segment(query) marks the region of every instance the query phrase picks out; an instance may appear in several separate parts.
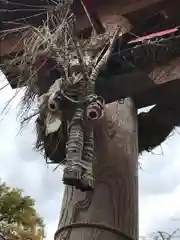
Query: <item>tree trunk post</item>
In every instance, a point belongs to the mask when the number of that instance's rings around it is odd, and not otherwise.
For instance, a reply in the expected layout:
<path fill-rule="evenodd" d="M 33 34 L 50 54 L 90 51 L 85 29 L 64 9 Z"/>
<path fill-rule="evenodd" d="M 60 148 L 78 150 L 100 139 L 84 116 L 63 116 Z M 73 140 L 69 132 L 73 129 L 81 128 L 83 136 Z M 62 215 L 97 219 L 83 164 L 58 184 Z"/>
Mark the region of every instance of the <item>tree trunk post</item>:
<path fill-rule="evenodd" d="M 94 165 L 94 174 L 96 179 L 94 191 L 82 192 L 72 187 L 66 186 L 63 199 L 58 229 L 55 235 L 55 240 L 124 240 L 129 239 L 138 240 L 138 157 L 137 112 L 131 99 L 127 99 L 122 103 L 115 102 L 106 106 L 104 118 L 96 123 L 95 129 L 96 161 Z M 111 230 L 99 228 L 99 225 L 104 225 L 112 228 Z M 73 223 L 85 223 L 85 225 L 77 224 L 66 227 Z M 130 238 L 123 237 L 123 234 L 129 236 Z M 122 235 L 118 233 L 122 231 Z M 97 226 L 94 224 L 100 224 Z M 112 229 L 118 230 L 118 232 Z"/>

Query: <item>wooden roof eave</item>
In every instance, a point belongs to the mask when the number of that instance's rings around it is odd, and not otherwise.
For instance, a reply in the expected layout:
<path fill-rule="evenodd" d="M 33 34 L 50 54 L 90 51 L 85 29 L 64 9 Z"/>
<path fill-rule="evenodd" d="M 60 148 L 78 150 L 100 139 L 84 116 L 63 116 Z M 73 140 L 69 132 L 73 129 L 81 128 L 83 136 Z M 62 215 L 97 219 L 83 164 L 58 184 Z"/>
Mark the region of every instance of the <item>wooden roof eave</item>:
<path fill-rule="evenodd" d="M 180 86 L 180 56 L 178 57 L 170 62 L 166 61 L 166 64 L 161 66 L 157 66 L 149 72 L 140 70 L 141 69 L 134 68 L 134 70 L 124 72 L 114 76 L 107 78 L 108 79 L 99 78 L 96 83 L 96 93 L 100 95 L 105 98 L 106 102 L 109 103 L 121 99 L 128 97 L 133 97 L 136 104 L 137 108 L 139 108 L 166 101 L 170 100 L 176 96 L 179 101 L 179 94 L 178 90 Z M 15 89 L 17 86 L 16 82 L 10 82 Z M 155 78 L 154 76 L 157 76 L 157 72 L 159 76 Z M 113 91 L 113 95 L 111 94 Z"/>
<path fill-rule="evenodd" d="M 128 18 L 132 24 L 138 25 L 143 22 L 144 22 L 146 18 L 151 16 L 157 11 L 163 9 L 167 4 L 169 9 L 168 0 L 140 0 L 135 2 L 134 0 L 129 0 L 125 2 L 115 0 L 109 1 L 102 0 L 104 1 L 98 1 L 94 1 L 100 5 L 97 5 L 96 10 L 98 16 L 103 23 L 112 24 L 118 24 L 121 20 L 121 16 L 127 16 L 127 20 Z M 22 34 L 17 31 L 14 35 L 9 33 L 5 38 L 0 38 L 0 56 L 8 55 L 10 52 L 14 52 L 18 51 L 23 48 Z M 76 9 L 77 25 L 80 32 L 82 30 L 90 25 L 89 21 L 84 11 Z M 4 34 L 3 30 L 7 30 L 8 25 L 3 25 L 4 19 L 11 22 L 13 21 L 17 21 L 14 16 L 14 14 L 6 12 L 2 12 L 0 16 L 1 36 L 6 34 Z M 28 18 L 23 22 L 22 20 L 22 26 L 26 28 L 25 24 L 28 23 L 37 25 L 41 25 L 42 21 L 47 19 L 45 14 L 44 17 L 39 18 L 36 16 L 33 21 L 28 22 Z M 144 19 L 140 18 L 142 10 L 145 17 Z M 25 3 L 33 4 L 33 2 L 30 3 L 30 0 L 24 0 Z M 18 28 L 20 24 L 16 24 L 13 28 Z M 26 17 L 27 12 L 21 13 Z M 14 38 L 14 40 L 11 39 Z"/>
<path fill-rule="evenodd" d="M 133 96 L 138 108 L 144 106 L 161 101 L 164 95 L 158 95 L 153 93 L 157 92 L 164 92 L 165 86 L 166 81 L 173 80 L 170 86 L 179 86 L 179 78 L 174 78 L 174 76 L 169 75 L 171 79 L 166 79 L 163 84 L 158 85 L 158 82 L 154 82 L 154 80 L 149 77 L 145 72 L 136 71 L 131 76 L 127 74 L 120 76 L 118 81 L 116 81 L 114 89 L 118 89 L 117 95 L 114 94 L 114 99 L 109 95 L 109 102 L 114 101 L 122 97 L 129 96 Z M 166 9 L 170 16 L 173 18 L 173 15 L 178 9 L 176 5 L 174 5 L 174 8 L 170 7 L 169 1 L 166 0 L 162 1 L 153 1 L 153 8 L 152 5 L 152 0 L 150 5 L 145 7 L 143 13 L 150 17 L 156 10 L 160 11 Z M 143 21 L 142 16 L 142 4 L 140 9 L 131 8 L 132 12 L 126 12 L 125 14 L 129 19 L 133 20 L 140 25 Z M 14 38 L 13 40 L 19 43 L 17 48 L 15 49 L 13 44 L 11 41 L 10 45 L 14 48 L 13 51 L 20 51 L 23 47 L 20 42 L 17 35 L 17 39 Z M 12 53 L 12 48 L 10 49 L 7 42 L 7 48 L 3 47 L 6 46 L 1 44 L 6 42 L 1 41 L 0 44 L 1 49 L 0 50 L 0 55 L 2 54 L 2 50 L 9 49 Z M 102 85 L 101 88 L 97 89 L 97 93 L 98 91 L 102 92 Z M 137 88 L 132 87 L 137 83 Z M 173 91 L 178 89 L 173 87 L 172 87 Z M 143 0 L 138 2 L 144 2 Z M 171 0 L 171 6 L 173 5 Z M 139 21 L 141 16 L 141 22 Z M 180 2 L 178 0 L 179 4 L 180 6 Z M 84 26 L 79 26 L 80 28 Z M 126 84 L 121 84 L 124 82 Z M 4 54 L 5 55 L 9 53 Z M 121 9 L 123 12 L 122 8 Z M 112 81 L 111 84 L 112 86 Z M 108 88 L 103 88 L 106 89 Z M 116 99 L 115 98 L 116 95 Z"/>
<path fill-rule="evenodd" d="M 159 71 L 159 67 L 157 70 L 155 68 L 149 75 L 145 72 L 141 70 L 134 69 L 131 73 L 126 73 L 118 75 L 112 78 L 105 79 L 101 78 L 98 78 L 95 85 L 95 89 L 96 93 L 102 96 L 106 101 L 106 103 L 110 103 L 119 100 L 129 97 L 132 97 L 138 109 L 144 107 L 156 104 L 170 101 L 174 99 L 180 100 L 180 96 L 179 92 L 180 86 L 180 58 L 176 59 L 176 63 L 166 76 L 161 75 L 159 78 L 155 79 L 152 78 L 153 72 Z M 168 63 L 167 67 L 170 65 Z M 161 67 L 164 69 L 166 67 Z"/>
<path fill-rule="evenodd" d="M 1 1 L 0 4 L 1 13 L 0 18 L 1 28 L 3 31 L 6 26 L 9 28 L 6 24 L 15 21 L 22 22 L 34 25 L 41 25 L 42 21 L 46 20 L 46 11 L 42 11 L 43 9 L 47 10 L 53 9 L 57 6 L 54 1 L 50 1 L 50 3 L 47 7 L 47 1 L 37 0 L 7 0 L 5 1 Z M 134 13 L 142 9 L 147 9 L 154 4 L 155 9 L 159 9 L 159 3 L 167 1 L 165 0 L 128 0 L 124 1 L 120 0 L 82 0 L 85 4 L 87 6 L 95 11 L 101 19 L 106 19 L 110 16 L 115 14 L 118 15 L 125 15 L 134 12 Z M 73 6 L 73 10 L 77 18 L 79 15 L 81 20 L 85 20 L 78 22 L 86 25 L 88 22 L 88 20 L 81 4 L 80 5 L 80 0 L 74 0 Z M 18 21 L 22 18 L 26 18 L 25 21 Z"/>

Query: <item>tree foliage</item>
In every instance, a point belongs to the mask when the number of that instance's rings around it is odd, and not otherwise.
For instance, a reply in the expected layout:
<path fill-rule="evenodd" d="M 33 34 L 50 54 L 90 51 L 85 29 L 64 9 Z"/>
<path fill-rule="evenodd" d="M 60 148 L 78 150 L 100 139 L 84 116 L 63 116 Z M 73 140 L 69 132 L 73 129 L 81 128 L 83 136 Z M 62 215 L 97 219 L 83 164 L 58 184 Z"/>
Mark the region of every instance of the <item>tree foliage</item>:
<path fill-rule="evenodd" d="M 38 215 L 35 208 L 35 201 L 31 197 L 27 196 L 23 196 L 22 190 L 9 188 L 5 183 L 0 183 L 0 232 L 9 240 L 42 240 L 44 237 L 44 227 L 43 220 Z"/>
<path fill-rule="evenodd" d="M 139 240 L 177 240 L 175 239 L 179 240 L 180 238 L 180 228 L 178 228 L 174 230 L 174 231 L 170 233 L 164 232 L 166 231 L 162 231 L 152 232 L 154 233 L 149 234 L 146 236 L 140 237 Z"/>
<path fill-rule="evenodd" d="M 152 239 L 157 240 L 168 240 L 179 239 L 179 233 L 180 229 L 178 228 L 179 229 L 175 229 L 172 233 L 168 233 L 163 231 L 159 231 L 153 235 L 155 237 Z"/>

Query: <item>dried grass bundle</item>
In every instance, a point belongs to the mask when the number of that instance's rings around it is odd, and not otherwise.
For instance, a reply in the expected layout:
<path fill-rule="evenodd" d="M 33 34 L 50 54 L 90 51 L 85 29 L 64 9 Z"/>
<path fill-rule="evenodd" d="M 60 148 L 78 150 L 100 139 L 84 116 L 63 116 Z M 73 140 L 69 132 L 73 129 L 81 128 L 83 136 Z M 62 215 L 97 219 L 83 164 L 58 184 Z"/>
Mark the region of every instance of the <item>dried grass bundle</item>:
<path fill-rule="evenodd" d="M 145 41 L 134 45 L 122 44 L 122 37 L 118 42 L 117 39 L 127 30 L 123 29 L 118 26 L 114 26 L 103 34 L 97 37 L 93 31 L 91 38 L 87 40 L 77 38 L 76 25 L 76 21 L 75 17 L 71 11 L 71 5 L 73 0 L 69 1 L 63 1 L 58 4 L 55 11 L 47 14 L 47 20 L 42 26 L 38 27 L 29 26 L 27 34 L 31 37 L 24 39 L 24 48 L 23 52 L 17 54 L 13 59 L 5 58 L 2 67 L 5 73 L 9 73 L 18 81 L 19 87 L 24 86 L 25 90 L 21 103 L 20 114 L 22 126 L 30 121 L 33 117 L 37 117 L 36 123 L 37 137 L 36 150 L 42 151 L 47 159 L 48 158 L 53 162 L 62 164 L 66 163 L 70 169 L 65 172 L 64 182 L 73 185 L 69 177 L 72 172 L 72 165 L 77 167 L 77 176 L 71 176 L 74 180 L 78 175 L 78 179 L 85 168 L 86 170 L 84 183 L 74 183 L 81 185 L 80 188 L 86 188 L 91 187 L 91 183 L 85 183 L 85 180 L 92 181 L 92 162 L 94 159 L 94 146 L 93 142 L 94 138 L 92 126 L 85 126 L 84 116 L 85 112 L 84 106 L 85 102 L 89 104 L 86 114 L 91 118 L 91 113 L 102 116 L 102 106 L 105 102 L 99 98 L 93 98 L 94 83 L 99 75 L 104 74 L 108 76 L 108 68 L 105 72 L 106 65 L 110 57 L 118 61 L 118 71 L 122 72 L 136 67 L 146 69 L 150 71 L 158 64 L 163 65 L 167 60 L 175 57 L 180 54 L 178 46 L 180 42 L 179 34 L 167 39 Z M 151 142 L 141 141 L 144 137 L 144 129 L 143 127 L 144 121 L 139 115 L 142 127 L 139 133 L 140 141 L 140 151 L 152 149 L 172 130 L 174 125 L 169 124 L 166 132 L 164 126 L 164 134 L 159 135 L 153 134 Z M 156 71 L 154 78 L 158 78 L 159 75 L 165 74 L 172 69 L 170 65 L 166 71 L 162 70 Z M 67 102 L 70 102 L 70 112 L 68 109 Z M 74 153 L 76 151 L 76 162 Z M 149 139 L 146 135 L 144 139 Z M 83 150 L 85 155 L 82 157 Z M 75 169 L 73 173 L 76 174 Z"/>
<path fill-rule="evenodd" d="M 63 1 L 57 5 L 57 11 L 47 15 L 47 20 L 44 25 L 37 28 L 31 26 L 29 31 L 31 31 L 30 37 L 24 40 L 24 50 L 22 54 L 6 64 L 6 73 L 9 69 L 12 73 L 13 68 L 18 66 L 17 78 L 19 82 L 19 86 L 25 85 L 25 91 L 21 103 L 21 109 L 22 124 L 29 121 L 33 117 L 38 115 L 36 122 L 37 138 L 36 149 L 44 152 L 46 157 L 55 162 L 62 164 L 66 160 L 66 168 L 64 174 L 63 180 L 65 184 L 74 185 L 82 190 L 88 190 L 93 188 L 92 164 L 94 159 L 94 141 L 93 128 L 86 118 L 95 119 L 102 117 L 104 100 L 94 94 L 94 83 L 103 68 L 104 69 L 113 49 L 114 44 L 120 33 L 120 27 L 116 32 L 112 38 L 106 34 L 95 41 L 93 37 L 87 41 L 79 40 L 76 34 L 76 21 L 75 17 L 71 11 L 71 5 L 73 1 Z M 69 111 L 63 103 L 68 101 L 72 107 Z M 34 105 L 37 110 L 28 116 Z M 96 46 L 96 53 L 92 51 L 93 46 Z M 52 76 L 52 71 L 56 71 L 55 77 Z M 107 40 L 109 40 L 107 49 L 103 48 L 107 45 Z M 99 50 L 103 51 L 99 55 Z M 96 44 L 99 40 L 100 45 Z"/>

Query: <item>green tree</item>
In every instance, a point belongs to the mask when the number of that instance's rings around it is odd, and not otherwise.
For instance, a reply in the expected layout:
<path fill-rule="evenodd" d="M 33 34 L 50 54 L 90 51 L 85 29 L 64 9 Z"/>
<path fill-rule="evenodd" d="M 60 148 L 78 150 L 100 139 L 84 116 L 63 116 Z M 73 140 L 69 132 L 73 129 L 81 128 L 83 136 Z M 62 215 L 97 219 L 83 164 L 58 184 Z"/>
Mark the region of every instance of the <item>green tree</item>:
<path fill-rule="evenodd" d="M 35 201 L 31 197 L 27 196 L 23 196 L 22 190 L 8 187 L 5 183 L 0 183 L 0 232 L 9 240 L 42 240 L 44 237 L 44 227 L 43 220 L 38 215 L 35 208 Z"/>

